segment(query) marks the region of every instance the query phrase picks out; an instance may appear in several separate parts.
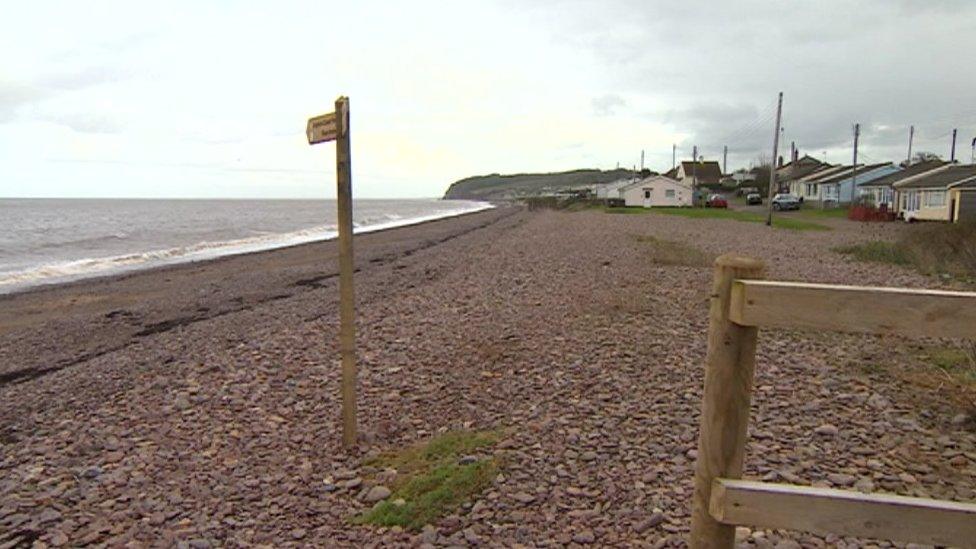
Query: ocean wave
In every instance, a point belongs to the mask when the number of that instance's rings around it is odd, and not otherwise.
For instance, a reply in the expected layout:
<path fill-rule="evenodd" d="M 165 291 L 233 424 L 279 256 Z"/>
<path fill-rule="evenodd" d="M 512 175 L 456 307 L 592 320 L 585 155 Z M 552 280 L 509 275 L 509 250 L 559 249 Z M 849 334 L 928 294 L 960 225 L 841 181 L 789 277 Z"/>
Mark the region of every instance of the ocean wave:
<path fill-rule="evenodd" d="M 61 282 L 94 276 L 170 264 L 203 260 L 223 256 L 247 253 L 330 239 L 337 237 L 336 225 L 322 225 L 285 233 L 266 233 L 246 238 L 226 241 L 204 242 L 186 246 L 106 257 L 83 259 L 49 264 L 10 273 L 0 273 L 0 293 L 41 284 Z M 360 234 L 425 222 L 493 208 L 491 204 L 481 203 L 471 207 L 454 209 L 416 217 L 404 217 L 394 214 L 386 214 L 365 218 L 354 224 L 354 234 Z M 119 237 L 114 235 L 106 238 Z"/>

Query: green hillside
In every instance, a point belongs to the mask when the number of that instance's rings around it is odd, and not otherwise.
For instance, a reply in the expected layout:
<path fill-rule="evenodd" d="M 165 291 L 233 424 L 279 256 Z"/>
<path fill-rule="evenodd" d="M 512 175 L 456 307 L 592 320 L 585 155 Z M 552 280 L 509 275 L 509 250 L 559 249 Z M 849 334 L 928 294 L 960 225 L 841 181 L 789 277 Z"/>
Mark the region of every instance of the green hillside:
<path fill-rule="evenodd" d="M 501 200 L 535 195 L 564 188 L 612 181 L 631 176 L 633 171 L 622 169 L 604 171 L 593 169 L 583 169 L 556 173 L 499 175 L 495 174 L 465 178 L 451 184 L 443 198 L 452 199 Z"/>

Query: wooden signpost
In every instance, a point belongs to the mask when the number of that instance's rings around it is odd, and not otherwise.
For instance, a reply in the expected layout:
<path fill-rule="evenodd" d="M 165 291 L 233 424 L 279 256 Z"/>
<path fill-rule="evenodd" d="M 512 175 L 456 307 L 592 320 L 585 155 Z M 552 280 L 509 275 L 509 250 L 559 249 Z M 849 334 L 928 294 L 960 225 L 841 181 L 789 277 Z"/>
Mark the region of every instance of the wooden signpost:
<path fill-rule="evenodd" d="M 306 134 L 310 145 L 336 140 L 337 199 L 339 246 L 340 328 L 340 348 L 342 371 L 341 389 L 343 432 L 343 445 L 348 448 L 355 446 L 357 438 L 356 397 L 357 370 L 355 356 L 355 309 L 353 285 L 354 260 L 353 251 L 353 240 L 349 111 L 349 99 L 343 96 L 336 99 L 334 112 L 310 118 L 307 124 Z"/>

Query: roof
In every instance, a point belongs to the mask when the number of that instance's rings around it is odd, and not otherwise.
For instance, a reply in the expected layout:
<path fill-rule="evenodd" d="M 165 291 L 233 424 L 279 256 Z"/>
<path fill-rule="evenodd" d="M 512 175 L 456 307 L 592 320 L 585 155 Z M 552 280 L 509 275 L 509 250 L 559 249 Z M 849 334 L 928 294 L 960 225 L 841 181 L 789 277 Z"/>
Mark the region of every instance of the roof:
<path fill-rule="evenodd" d="M 815 172 L 832 166 L 823 163 L 815 164 L 800 164 L 798 163 L 796 167 L 787 169 L 783 179 L 784 182 L 794 181 L 803 177 L 813 174 Z M 777 170 L 778 174 L 781 170 Z"/>
<path fill-rule="evenodd" d="M 653 175 L 636 181 L 631 182 L 618 188 L 617 191 L 624 191 L 636 186 L 650 183 L 657 180 L 665 180 L 666 183 L 670 183 L 688 190 L 692 189 L 680 181 L 664 175 Z"/>
<path fill-rule="evenodd" d="M 925 161 L 910 165 L 896 172 L 874 180 L 858 183 L 858 187 L 866 186 L 877 187 L 884 187 L 892 185 L 907 178 L 916 176 L 948 164 L 947 162 L 940 160 L 933 160 L 929 161 Z"/>
<path fill-rule="evenodd" d="M 965 190 L 967 191 L 972 190 L 976 190 L 976 179 L 972 179 L 967 181 L 954 184 L 952 186 L 953 189 Z"/>
<path fill-rule="evenodd" d="M 701 161 L 697 162 L 689 161 L 682 161 L 681 165 L 686 176 L 691 176 L 693 172 L 695 176 L 699 181 L 706 180 L 715 180 L 716 182 L 722 178 L 723 174 L 720 166 L 717 161 Z"/>
<path fill-rule="evenodd" d="M 852 170 L 851 171 L 849 166 L 848 169 L 842 170 L 829 177 L 819 180 L 818 183 L 822 185 L 837 184 L 847 180 L 854 176 L 864 174 L 886 166 L 891 166 L 890 162 L 868 165 L 864 165 Z"/>
<path fill-rule="evenodd" d="M 806 182 L 815 182 L 819 180 L 836 174 L 843 170 L 850 170 L 851 166 L 835 165 L 826 165 L 820 167 L 807 175 L 799 178 L 799 180 Z"/>
<path fill-rule="evenodd" d="M 678 170 L 678 167 L 676 166 L 664 173 L 663 175 L 670 178 L 675 178 L 677 174 Z"/>
<path fill-rule="evenodd" d="M 897 189 L 923 188 L 940 187 L 945 188 L 951 185 L 964 182 L 970 178 L 976 177 L 976 165 L 953 165 L 948 168 L 911 180 L 900 185 L 894 184 Z"/>
<path fill-rule="evenodd" d="M 815 168 L 826 163 L 805 153 L 805 155 L 797 159 L 796 164 L 797 169 L 809 167 Z M 792 176 L 794 166 L 793 160 L 777 167 L 777 172 L 788 172 Z"/>

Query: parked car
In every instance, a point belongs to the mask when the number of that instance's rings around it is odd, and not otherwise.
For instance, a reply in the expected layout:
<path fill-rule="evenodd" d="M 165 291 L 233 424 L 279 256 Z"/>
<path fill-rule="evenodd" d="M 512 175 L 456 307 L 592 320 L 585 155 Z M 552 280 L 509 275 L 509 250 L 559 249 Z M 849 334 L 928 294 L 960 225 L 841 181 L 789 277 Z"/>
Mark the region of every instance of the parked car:
<path fill-rule="evenodd" d="M 760 194 L 756 193 L 751 193 L 747 195 L 746 200 L 747 205 L 751 205 L 762 204 L 762 198 Z"/>
<path fill-rule="evenodd" d="M 724 196 L 719 194 L 713 194 L 708 197 L 706 204 L 706 207 L 713 208 L 728 208 L 728 203 Z"/>
<path fill-rule="evenodd" d="M 777 211 L 784 210 L 799 210 L 801 204 L 799 199 L 795 195 L 789 194 L 776 194 L 772 200 L 772 208 Z"/>

